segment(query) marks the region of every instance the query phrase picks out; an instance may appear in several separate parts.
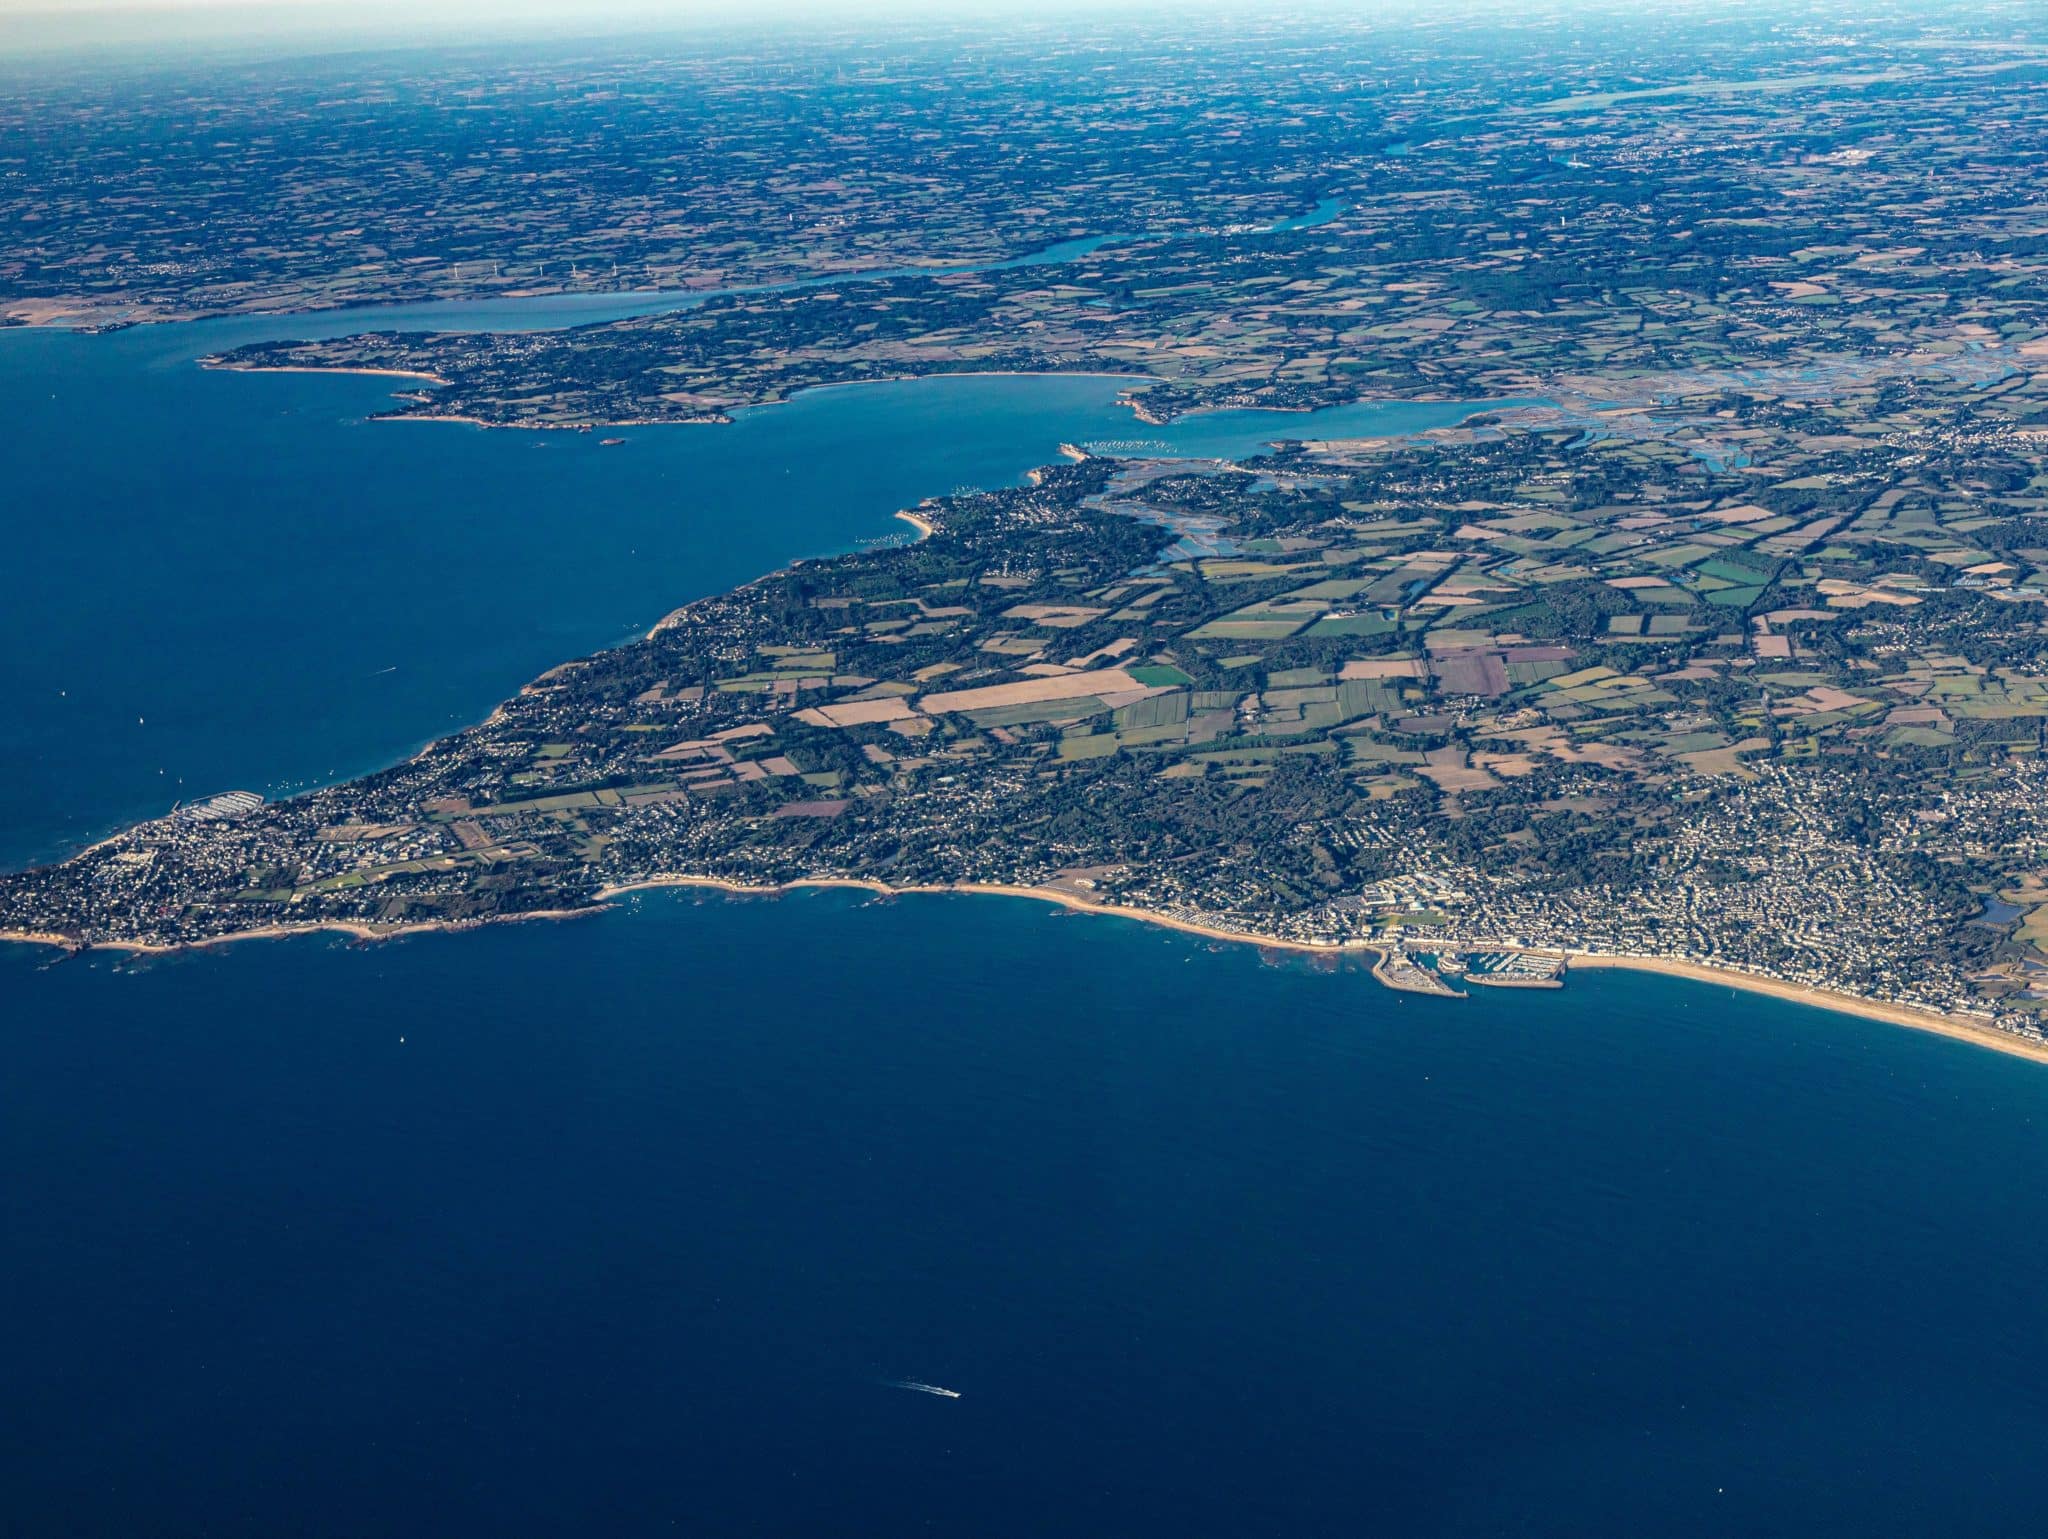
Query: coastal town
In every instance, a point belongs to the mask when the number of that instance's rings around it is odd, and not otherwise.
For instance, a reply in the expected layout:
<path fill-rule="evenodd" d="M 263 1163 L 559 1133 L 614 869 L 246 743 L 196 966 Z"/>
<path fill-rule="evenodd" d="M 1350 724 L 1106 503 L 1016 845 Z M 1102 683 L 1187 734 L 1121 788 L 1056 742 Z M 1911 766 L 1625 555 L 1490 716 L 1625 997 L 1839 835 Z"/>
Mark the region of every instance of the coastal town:
<path fill-rule="evenodd" d="M 546 1536 L 885 1539 L 1835 1539 L 2025 1538 L 2048 1507 L 2048 1340 L 2028 1311 L 2048 1260 L 2048 0 L 1498 0 L 1018 5 L 985 0 L 0 0 L 0 1293 L 0 1539 Z"/>
<path fill-rule="evenodd" d="M 1337 31 L 1284 66 L 1299 111 L 1257 137 L 1167 50 L 1120 52 L 1124 137 L 1112 148 L 1012 58 L 1013 137 L 917 134 L 875 105 L 875 79 L 816 79 L 795 57 L 757 60 L 783 94 L 698 78 L 683 92 L 621 63 L 606 96 L 667 148 L 632 172 L 581 173 L 573 134 L 538 137 L 489 176 L 474 125 L 446 125 L 448 177 L 372 233 L 346 204 L 233 202 L 214 160 L 77 161 L 36 193 L 0 187 L 16 239 L 0 287 L 12 320 L 100 325 L 360 302 L 668 293 L 641 312 L 548 331 L 374 331 L 225 348 L 211 366 L 396 374 L 386 416 L 599 433 L 622 454 L 646 424 L 715 423 L 813 386 L 956 372 L 1101 371 L 1124 379 L 1131 438 L 1073 445 L 1023 487 L 928 499 L 898 546 L 803 562 L 677 611 L 639 642 L 555 667 L 483 720 L 382 773 L 273 802 L 218 796 L 116 835 L 56 866 L 0 876 L 0 929 L 68 946 L 174 946 L 331 925 L 367 934 L 588 910 L 639 884 L 688 881 L 1011 890 L 1315 953 L 1369 950 L 1393 987 L 1546 986 L 1589 961 L 1654 963 L 2041 1043 L 2048 1014 L 2048 343 L 2036 185 L 2048 114 L 2034 49 L 1875 20 L 1850 71 L 1832 33 L 1732 32 L 1712 82 L 1653 79 L 1621 33 L 1559 67 Z M 273 119 L 281 188 L 335 133 L 331 103 L 378 99 L 374 73 L 336 81 L 326 104 L 213 103 L 213 120 Z M 108 179 L 145 199 L 178 178 L 210 189 L 211 222 L 246 236 L 198 251 L 150 248 Z M 1175 459 L 1146 427 L 1229 406 L 1274 410 L 1263 453 Z M 788 116 L 749 127 L 750 160 L 655 120 L 668 100 Z M 1451 404 L 1454 426 L 1356 436 L 1316 410 L 1389 399 Z M 478 80 L 453 63 L 439 89 L 515 121 L 546 79 Z M 828 120 L 837 134 L 829 177 L 808 134 Z M 381 164 L 375 132 L 346 152 Z"/>
<path fill-rule="evenodd" d="M 1380 953 L 1383 982 L 1441 993 L 1472 982 L 1554 983 L 1568 958 L 1653 959 L 2040 1040 L 2048 998 L 2048 797 L 2043 794 L 2048 491 L 2028 429 L 2048 387 L 2015 350 L 2009 372 L 1905 369 L 1818 402 L 1722 389 L 1612 414 L 1604 437 L 1534 406 L 1396 438 L 1293 444 L 1246 462 L 1119 459 L 1077 447 L 1025 487 L 929 500 L 903 544 L 798 565 L 673 613 L 642 641 L 551 669 L 481 723 L 376 776 L 270 804 L 219 798 L 124 833 L 59 866 L 0 879 L 0 926 L 69 945 L 176 945 L 328 924 L 364 933 L 582 910 L 636 885 L 702 879 L 750 889 L 813 880 L 1027 892 L 1271 944 Z M 1744 448 L 1742 465 L 1700 441 L 1701 422 Z"/>

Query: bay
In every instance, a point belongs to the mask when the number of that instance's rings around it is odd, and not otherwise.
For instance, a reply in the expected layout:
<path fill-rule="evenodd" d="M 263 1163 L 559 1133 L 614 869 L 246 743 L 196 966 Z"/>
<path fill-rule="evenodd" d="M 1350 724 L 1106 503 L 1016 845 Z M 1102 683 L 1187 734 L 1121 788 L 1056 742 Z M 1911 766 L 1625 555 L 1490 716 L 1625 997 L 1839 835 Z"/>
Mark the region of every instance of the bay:
<path fill-rule="evenodd" d="M 636 636 L 671 608 L 801 558 L 908 534 L 894 511 L 963 486 L 1002 487 L 1056 457 L 1061 442 L 1145 437 L 1140 453 L 1247 454 L 1281 433 L 1409 431 L 1457 420 L 1474 408 L 1456 403 L 1361 403 L 1318 414 L 1235 412 L 1197 415 L 1167 428 L 1137 427 L 1114 378 L 961 376 L 817 389 L 722 424 L 637 428 L 600 435 L 367 421 L 388 403 L 393 381 L 363 377 L 206 371 L 194 359 L 252 336 L 312 334 L 342 324 L 331 317 L 280 317 L 140 328 L 102 335 L 0 330 L 0 549 L 6 553 L 8 603 L 0 606 L 0 806 L 0 866 L 48 860 L 185 798 L 241 787 L 272 796 L 370 771 L 469 721 L 551 665 Z"/>

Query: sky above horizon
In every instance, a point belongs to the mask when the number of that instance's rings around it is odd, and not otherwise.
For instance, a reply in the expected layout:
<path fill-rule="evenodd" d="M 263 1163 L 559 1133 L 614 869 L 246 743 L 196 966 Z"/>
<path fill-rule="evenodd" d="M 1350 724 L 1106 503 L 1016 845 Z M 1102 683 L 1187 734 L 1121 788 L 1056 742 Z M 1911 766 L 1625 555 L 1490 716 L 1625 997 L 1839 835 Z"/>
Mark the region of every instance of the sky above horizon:
<path fill-rule="evenodd" d="M 1321 9 L 1352 23 L 1426 23 L 1495 10 L 1518 26 L 1574 12 L 1588 19 L 1604 14 L 1634 22 L 1734 18 L 1814 22 L 1831 14 L 1827 0 L 1174 0 L 1169 7 L 1152 0 L 0 0 L 0 58 L 96 51 L 196 50 L 240 54 L 308 53 L 361 47 L 718 30 L 910 20 L 973 25 L 980 22 L 1081 20 L 1249 18 L 1255 6 L 1285 15 Z M 1984 17 L 1983 0 L 1918 0 L 1929 22 L 1947 14 Z M 1880 0 L 1879 10 L 1895 9 L 1895 0 Z"/>
<path fill-rule="evenodd" d="M 1120 14 L 1160 18 L 1244 14 L 1244 0 L 1178 0 L 1163 10 L 1155 0 L 0 0 L 0 56 L 44 51 L 164 46 L 243 47 L 477 40 L 498 36 L 584 36 L 615 32 L 724 28 L 752 23 L 792 24 L 921 18 L 966 23 L 1022 18 L 1042 21 L 1067 16 L 1100 20 Z M 1434 13 L 1529 9 L 1521 0 L 1282 0 L 1274 9 L 1301 10 L 1320 5 L 1351 18 L 1394 21 Z M 1773 0 L 1719 0 L 1720 9 L 1754 9 Z M 1651 7 L 1699 9 L 1685 0 L 1651 0 Z M 1629 5 L 1629 0 L 1579 0 L 1588 7 Z"/>
<path fill-rule="evenodd" d="M 102 47 L 424 40 L 532 33 L 574 35 L 630 29 L 711 26 L 767 18 L 853 19 L 884 14 L 964 17 L 1012 11 L 1023 14 L 1102 9 L 1071 0 L 972 0 L 964 6 L 957 0 L 593 0 L 565 5 L 561 0 L 254 0 L 0 0 L 0 53 Z"/>

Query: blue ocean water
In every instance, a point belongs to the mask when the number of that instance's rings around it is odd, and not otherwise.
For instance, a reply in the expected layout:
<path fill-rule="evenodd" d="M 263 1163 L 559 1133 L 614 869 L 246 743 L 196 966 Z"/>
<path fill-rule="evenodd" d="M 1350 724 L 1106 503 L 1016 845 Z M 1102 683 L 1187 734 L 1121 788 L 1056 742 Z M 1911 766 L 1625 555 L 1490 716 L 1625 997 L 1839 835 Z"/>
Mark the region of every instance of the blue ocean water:
<path fill-rule="evenodd" d="M 0 860 L 43 858 L 188 796 L 236 785 L 267 792 L 370 770 L 469 720 L 548 666 L 639 633 L 678 603 L 735 585 L 794 558 L 908 531 L 892 512 L 957 484 L 1005 484 L 1051 456 L 1073 420 L 1127 422 L 1105 380 L 959 381 L 950 393 L 912 386 L 764 409 L 730 426 L 631 430 L 624 446 L 604 449 L 594 434 L 489 432 L 456 424 L 378 424 L 363 419 L 387 403 L 391 380 L 207 372 L 190 364 L 201 327 L 97 336 L 0 332 L 0 454 L 9 493 L 0 520 L 15 577 L 0 615 L 0 685 L 11 705 L 0 726 Z"/>
<path fill-rule="evenodd" d="M 746 902 L 662 893 L 600 917 L 358 947 L 322 937 L 133 962 L 0 946 L 0 1535 L 933 1534 L 1842 1535 L 2031 1532 L 2047 1495 L 2048 1348 L 2031 1315 L 2048 1270 L 2048 1074 L 1960 1044 L 1666 979 L 1591 974 L 1561 992 L 1397 997 L 1365 977 L 1012 901 L 811 894 Z M 1153 430 L 1114 405 L 1115 381 L 963 379 L 818 391 L 724 427 L 629 431 L 617 450 L 589 437 L 366 423 L 388 381 L 201 373 L 189 359 L 264 322 L 83 336 L 0 332 L 0 444 L 8 603 L 0 607 L 0 860 L 46 855 L 183 793 L 345 776 L 472 717 L 531 674 L 785 560 L 896 533 L 893 509 L 960 484 L 1007 483 L 1065 440 L 1150 438 L 1155 452 L 1242 453 L 1265 438 L 1427 427 L 1458 407 L 1355 407 L 1312 418 L 1223 413 Z"/>
<path fill-rule="evenodd" d="M 20 329 L 0 333 L 0 546 L 7 554 L 0 648 L 0 866 L 49 859 L 185 798 L 237 787 L 275 794 L 372 770 L 473 719 L 547 667 L 638 634 L 679 603 L 729 588 L 789 561 L 909 533 L 893 512 L 956 487 L 1012 485 L 1066 442 L 1143 435 L 1160 452 L 1247 454 L 1277 432 L 1308 432 L 1319 416 L 1346 431 L 1423 429 L 1464 415 L 1461 406 L 1369 403 L 1320 415 L 1226 412 L 1160 429 L 1137 427 L 1112 378 L 962 377 L 824 389 L 739 415 L 734 424 L 625 429 L 613 434 L 489 431 L 452 423 L 371 423 L 396 382 L 371 378 L 203 371 L 194 358 L 261 335 L 329 332 L 345 323 L 320 316 L 225 321 L 87 336 Z M 553 301 L 539 301 L 529 319 L 560 324 Z"/>
<path fill-rule="evenodd" d="M 1012 900 L 805 894 L 767 902 L 660 893 L 614 915 L 361 947 L 315 938 L 126 965 L 0 948 L 0 1234 L 0 1529 L 12 1534 L 1384 1535 L 1885 1535 L 2034 1532 L 2047 1490 L 2048 1350 L 2033 1308 L 2048 1267 L 2048 1074 L 1937 1038 L 1657 978 L 1592 974 L 1564 991 L 1417 1001 L 1337 971 Z M 891 1387 L 903 1378 L 959 1390 L 957 1401 Z"/>

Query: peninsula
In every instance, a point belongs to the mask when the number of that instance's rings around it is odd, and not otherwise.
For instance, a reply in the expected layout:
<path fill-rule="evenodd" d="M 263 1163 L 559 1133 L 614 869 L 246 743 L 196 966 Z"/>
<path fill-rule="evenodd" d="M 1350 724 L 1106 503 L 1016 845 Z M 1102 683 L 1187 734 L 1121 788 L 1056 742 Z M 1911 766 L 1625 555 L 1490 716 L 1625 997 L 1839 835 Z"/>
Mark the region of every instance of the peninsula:
<path fill-rule="evenodd" d="M 1937 369 L 1902 373 L 1817 403 L 1721 393 L 1660 404 L 1589 452 L 1553 407 L 1518 407 L 1410 438 L 1298 445 L 1246 463 L 1083 457 L 1042 468 L 1025 487 L 936 498 L 911 511 L 921 539 L 792 567 L 673 613 L 640 642 L 555 667 L 481 722 L 383 773 L 269 805 L 222 797 L 125 832 L 58 866 L 0 878 L 0 927 L 68 945 L 174 946 L 325 925 L 371 932 L 583 911 L 632 886 L 694 879 L 754 888 L 828 879 L 900 889 L 995 888 L 1153 916 L 1211 934 L 1544 979 L 1572 953 L 1662 959 L 2038 1041 L 2048 795 L 2040 753 L 2048 680 L 2039 667 L 2045 552 L 2020 464 L 2032 393 Z M 1985 493 L 1948 513 L 1928 447 L 1963 435 Z M 1746 445 L 1748 467 L 1701 451 L 1699 423 Z M 1819 431 L 1854 416 L 1872 432 Z"/>
<path fill-rule="evenodd" d="M 2048 1014 L 2048 342 L 2037 182 L 2048 131 L 2040 48 L 2002 35 L 1934 35 L 1904 12 L 1863 21 L 1850 70 L 1834 34 L 1730 25 L 1709 74 L 1629 28 L 1506 59 L 1473 21 L 1201 49 L 1134 32 L 1095 97 L 1021 34 L 969 69 L 931 38 L 852 62 L 825 49 L 540 67 L 516 80 L 452 56 L 397 109 L 374 60 L 286 96 L 250 87 L 207 103 L 208 134 L 137 155 L 152 102 L 52 90 L 0 98 L 0 123 L 69 123 L 82 148 L 0 188 L 16 254 L 0 268 L 3 308 L 21 324 L 316 311 L 369 301 L 616 298 L 608 319 L 550 330 L 440 331 L 390 317 L 300 341 L 223 342 L 212 366 L 393 375 L 388 417 L 630 434 L 629 424 L 706 422 L 819 385 L 942 373 L 1091 371 L 1125 376 L 1142 427 L 1230 406 L 1276 409 L 1270 453 L 1171 460 L 1157 441 L 1082 444 L 1020 488 L 943 496 L 906 511 L 921 539 L 796 566 L 677 611 L 640 642 L 556 666 L 478 724 L 381 773 L 272 804 L 218 797 L 126 831 L 57 866 L 0 877 L 0 929 L 65 945 L 177 946 L 321 925 L 387 931 L 585 910 L 647 882 L 839 882 L 1028 892 L 1272 944 L 1376 950 L 1397 987 L 1546 983 L 1575 955 L 1694 970 L 2035 1044 Z M 1303 427 L 1303 410 L 1381 399 L 1490 403 L 1456 426 L 1392 439 Z M 204 213 L 205 246 L 137 213 L 163 204 Z"/>

